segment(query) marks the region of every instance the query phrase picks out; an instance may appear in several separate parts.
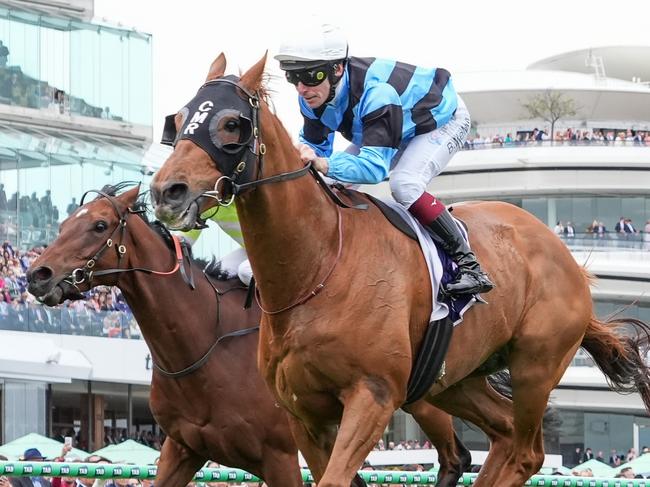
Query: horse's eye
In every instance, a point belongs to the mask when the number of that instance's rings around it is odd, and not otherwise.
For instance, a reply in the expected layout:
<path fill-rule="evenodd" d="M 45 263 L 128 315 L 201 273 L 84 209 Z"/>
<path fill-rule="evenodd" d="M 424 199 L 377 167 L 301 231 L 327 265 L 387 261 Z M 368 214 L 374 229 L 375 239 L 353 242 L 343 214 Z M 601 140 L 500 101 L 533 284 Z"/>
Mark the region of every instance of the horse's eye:
<path fill-rule="evenodd" d="M 106 222 L 102 221 L 99 221 L 95 223 L 95 231 L 100 232 L 104 232 L 107 228 L 108 226 Z"/>
<path fill-rule="evenodd" d="M 236 131 L 239 127 L 239 124 L 237 120 L 230 120 L 225 123 L 224 128 L 228 131 L 232 132 Z"/>

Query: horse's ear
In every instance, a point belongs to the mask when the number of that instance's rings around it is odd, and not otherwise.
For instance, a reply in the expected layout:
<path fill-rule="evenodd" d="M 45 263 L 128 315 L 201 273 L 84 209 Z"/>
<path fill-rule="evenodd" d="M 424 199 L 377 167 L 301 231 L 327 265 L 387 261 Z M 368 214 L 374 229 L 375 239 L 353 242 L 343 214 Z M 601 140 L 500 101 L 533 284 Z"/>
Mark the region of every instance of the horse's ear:
<path fill-rule="evenodd" d="M 135 202 L 138 197 L 140 190 L 140 184 L 136 185 L 136 186 L 120 195 L 119 198 L 127 207 L 131 207 Z"/>
<path fill-rule="evenodd" d="M 206 78 L 206 82 L 212 80 L 222 77 L 224 75 L 226 66 L 226 58 L 223 52 L 212 62 L 208 74 Z"/>
<path fill-rule="evenodd" d="M 253 92 L 258 90 L 262 85 L 264 70 L 268 53 L 268 50 L 261 59 L 241 77 L 240 84 L 249 91 Z"/>

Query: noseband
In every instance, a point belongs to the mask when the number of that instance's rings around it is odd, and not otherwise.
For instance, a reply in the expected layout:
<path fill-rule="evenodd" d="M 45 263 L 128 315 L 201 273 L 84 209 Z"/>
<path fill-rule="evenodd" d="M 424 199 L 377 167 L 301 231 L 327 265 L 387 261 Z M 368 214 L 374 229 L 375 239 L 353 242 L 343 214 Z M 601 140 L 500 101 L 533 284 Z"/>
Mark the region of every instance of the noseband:
<path fill-rule="evenodd" d="M 149 274 L 166 275 L 171 275 L 180 269 L 184 280 L 191 288 L 195 288 L 191 267 L 189 277 L 185 271 L 184 260 L 186 256 L 189 262 L 189 256 L 185 247 L 181 246 L 179 239 L 174 235 L 170 235 L 174 243 L 176 258 L 175 266 L 169 271 L 157 271 L 140 267 L 120 269 L 122 259 L 127 251 L 126 246 L 122 243 L 126 232 L 128 215 L 142 213 L 147 210 L 134 210 L 129 208 L 122 214 L 113 198 L 103 191 L 97 190 L 89 190 L 81 197 L 80 206 L 83 206 L 85 197 L 90 193 L 96 193 L 109 201 L 120 219 L 106 241 L 100 248 L 86 263 L 83 267 L 74 269 L 64 281 L 72 285 L 79 291 L 78 285 L 86 283 L 90 286 L 94 277 L 119 273 L 139 271 Z M 94 267 L 105 251 L 115 246 L 118 262 L 117 268 L 108 269 L 96 271 Z M 115 245 L 114 236 L 119 230 L 119 243 Z"/>

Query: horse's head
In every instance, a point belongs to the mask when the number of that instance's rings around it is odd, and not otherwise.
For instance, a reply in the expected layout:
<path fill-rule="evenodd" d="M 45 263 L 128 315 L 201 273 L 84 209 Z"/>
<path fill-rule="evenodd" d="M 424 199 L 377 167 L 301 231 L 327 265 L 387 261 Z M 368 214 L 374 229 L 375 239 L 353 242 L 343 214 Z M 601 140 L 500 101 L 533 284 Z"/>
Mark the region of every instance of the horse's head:
<path fill-rule="evenodd" d="M 175 115 L 167 117 L 162 142 L 174 146 L 174 151 L 154 177 L 151 188 L 157 218 L 172 228 L 186 230 L 194 228 L 197 224 L 197 219 L 202 212 L 217 204 L 232 203 L 234 185 L 253 181 L 260 170 L 259 157 L 265 147 L 258 141 L 260 100 L 258 92 L 261 85 L 266 56 L 240 78 L 224 75 L 226 64 L 225 56 L 221 53 L 211 65 L 206 81 L 191 101 Z"/>
<path fill-rule="evenodd" d="M 28 288 L 29 292 L 42 302 L 51 306 L 61 303 L 67 299 L 79 299 L 83 297 L 81 292 L 89 290 L 92 286 L 102 284 L 113 284 L 114 275 L 93 279 L 93 273 L 100 267 L 104 269 L 118 268 L 126 250 L 126 220 L 138 196 L 139 186 L 114 197 L 104 191 L 99 191 L 99 196 L 91 201 L 82 205 L 61 224 L 59 235 L 32 264 L 27 272 Z"/>

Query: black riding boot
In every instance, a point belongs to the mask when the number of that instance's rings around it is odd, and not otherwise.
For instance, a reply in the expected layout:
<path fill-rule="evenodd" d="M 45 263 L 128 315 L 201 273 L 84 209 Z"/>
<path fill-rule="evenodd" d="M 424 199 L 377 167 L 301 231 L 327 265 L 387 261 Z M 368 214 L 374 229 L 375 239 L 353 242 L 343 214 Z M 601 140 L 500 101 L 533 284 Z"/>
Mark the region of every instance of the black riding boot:
<path fill-rule="evenodd" d="M 459 271 L 455 280 L 447 285 L 445 289 L 451 295 L 485 293 L 493 289 L 494 285 L 479 265 L 474 254 L 470 249 L 449 211 L 445 209 L 439 216 L 426 227 L 430 232 L 435 241 L 441 244 L 443 249 L 447 252 L 459 267 Z"/>

